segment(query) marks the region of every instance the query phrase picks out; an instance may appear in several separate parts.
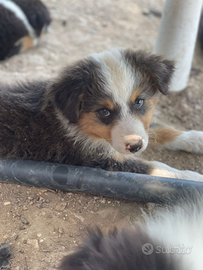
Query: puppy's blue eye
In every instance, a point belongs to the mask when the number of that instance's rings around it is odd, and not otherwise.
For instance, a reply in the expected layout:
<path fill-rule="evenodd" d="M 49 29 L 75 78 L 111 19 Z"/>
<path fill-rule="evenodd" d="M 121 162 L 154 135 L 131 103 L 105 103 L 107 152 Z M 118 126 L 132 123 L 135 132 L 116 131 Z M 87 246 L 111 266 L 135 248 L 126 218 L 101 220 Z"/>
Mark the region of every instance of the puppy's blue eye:
<path fill-rule="evenodd" d="M 109 114 L 111 114 L 109 110 L 105 108 L 101 109 L 98 111 L 98 114 L 102 117 L 107 117 L 111 115 Z"/>
<path fill-rule="evenodd" d="M 136 99 L 135 101 L 135 105 L 137 109 L 140 109 L 144 104 L 144 100 L 142 99 Z"/>

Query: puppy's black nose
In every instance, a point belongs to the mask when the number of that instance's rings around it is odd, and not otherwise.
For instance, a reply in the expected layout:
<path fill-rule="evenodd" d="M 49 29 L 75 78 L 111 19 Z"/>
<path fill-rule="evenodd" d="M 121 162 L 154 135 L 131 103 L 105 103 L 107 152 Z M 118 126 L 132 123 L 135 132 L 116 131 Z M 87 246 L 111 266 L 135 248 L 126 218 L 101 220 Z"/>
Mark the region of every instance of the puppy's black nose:
<path fill-rule="evenodd" d="M 139 143 L 133 144 L 126 144 L 126 148 L 132 153 L 134 153 L 138 151 L 143 147 L 143 143 L 141 139 L 137 142 Z"/>

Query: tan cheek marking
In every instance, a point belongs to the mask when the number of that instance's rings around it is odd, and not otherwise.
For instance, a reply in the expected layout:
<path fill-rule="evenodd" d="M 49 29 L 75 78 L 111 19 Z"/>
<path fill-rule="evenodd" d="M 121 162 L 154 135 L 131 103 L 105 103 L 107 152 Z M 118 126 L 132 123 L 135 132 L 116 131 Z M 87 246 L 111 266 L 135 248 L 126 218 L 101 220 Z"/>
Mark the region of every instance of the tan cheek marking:
<path fill-rule="evenodd" d="M 143 123 L 145 130 L 148 130 L 149 128 L 149 126 L 152 120 L 155 107 L 157 99 L 156 101 L 156 98 L 153 98 L 145 101 L 146 102 L 146 106 L 149 108 L 145 115 L 143 116 L 141 116 L 141 120 Z"/>
<path fill-rule="evenodd" d="M 88 113 L 83 113 L 78 121 L 78 123 L 83 133 L 91 137 L 91 138 L 98 139 L 102 138 L 108 141 L 109 142 L 111 142 L 111 133 L 112 125 L 109 125 L 107 126 L 99 123 L 96 115 L 94 112 L 90 112 Z"/>
<path fill-rule="evenodd" d="M 100 104 L 106 108 L 110 110 L 114 110 L 115 108 L 115 107 L 114 103 L 109 100 L 105 100 L 100 103 Z"/>
<path fill-rule="evenodd" d="M 22 38 L 15 43 L 16 46 L 21 45 L 20 53 L 21 52 L 23 52 L 30 48 L 32 48 L 34 45 L 34 39 L 30 38 L 32 37 L 26 36 Z"/>
<path fill-rule="evenodd" d="M 133 104 L 141 92 L 139 88 L 136 88 L 135 90 L 130 97 L 130 100 Z"/>
<path fill-rule="evenodd" d="M 173 141 L 174 140 L 180 135 L 184 132 L 180 131 L 171 128 L 164 127 L 162 128 L 149 129 L 149 145 L 151 146 L 155 146 L 157 144 L 163 144 L 167 142 Z"/>

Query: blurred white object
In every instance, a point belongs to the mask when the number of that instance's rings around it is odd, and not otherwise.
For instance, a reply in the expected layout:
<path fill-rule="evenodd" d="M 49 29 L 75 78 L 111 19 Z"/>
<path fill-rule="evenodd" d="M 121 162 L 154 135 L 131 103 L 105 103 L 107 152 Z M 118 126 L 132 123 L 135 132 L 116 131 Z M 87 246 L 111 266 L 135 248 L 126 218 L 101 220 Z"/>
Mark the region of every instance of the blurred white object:
<path fill-rule="evenodd" d="M 173 77 L 171 84 L 170 91 L 181 91 L 186 87 L 191 67 L 194 50 L 198 28 L 202 4 L 202 0 L 166 0 L 163 13 L 155 48 L 154 53 L 162 55 L 167 59 L 175 61 L 175 66 L 176 70 Z"/>

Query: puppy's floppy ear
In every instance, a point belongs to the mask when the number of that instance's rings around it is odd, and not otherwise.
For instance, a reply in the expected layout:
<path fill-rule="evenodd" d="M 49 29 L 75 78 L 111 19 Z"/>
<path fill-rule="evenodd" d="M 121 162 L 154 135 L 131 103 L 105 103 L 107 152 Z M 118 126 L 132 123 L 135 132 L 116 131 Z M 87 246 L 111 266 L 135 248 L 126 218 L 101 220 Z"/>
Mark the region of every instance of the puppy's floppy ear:
<path fill-rule="evenodd" d="M 76 73 L 74 77 L 74 75 L 73 70 L 67 69 L 63 74 L 59 81 L 55 82 L 52 86 L 52 91 L 54 91 L 54 101 L 55 105 L 70 122 L 75 123 L 77 122 L 79 116 L 80 108 L 80 104 L 84 89 L 83 83 L 80 77 L 76 76 Z"/>
<path fill-rule="evenodd" d="M 174 70 L 174 62 L 172 61 L 166 60 L 161 57 L 162 56 L 150 54 L 143 51 L 135 51 L 127 50 L 125 53 L 126 60 L 131 63 L 133 67 L 134 67 L 142 73 L 143 73 L 149 77 L 151 82 L 152 82 L 154 87 L 159 90 L 162 94 L 167 95 L 169 91 L 169 87 Z"/>
<path fill-rule="evenodd" d="M 79 117 L 82 106 L 82 100 L 84 95 L 90 88 L 92 84 L 92 77 L 94 72 L 96 72 L 97 66 L 93 61 L 89 60 L 80 61 L 64 70 L 63 74 L 57 81 L 52 84 L 51 89 L 52 97 L 52 101 L 54 104 L 71 123 L 76 123 Z"/>
<path fill-rule="evenodd" d="M 167 95 L 169 92 L 169 88 L 171 80 L 174 70 L 174 65 L 173 61 L 165 60 L 164 60 L 159 56 L 154 55 L 149 61 L 149 67 L 152 73 L 152 76 L 154 73 L 157 88 L 162 94 Z"/>

